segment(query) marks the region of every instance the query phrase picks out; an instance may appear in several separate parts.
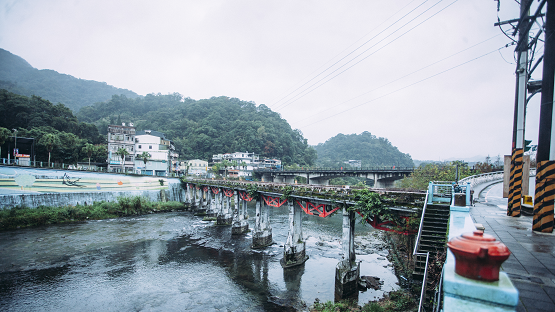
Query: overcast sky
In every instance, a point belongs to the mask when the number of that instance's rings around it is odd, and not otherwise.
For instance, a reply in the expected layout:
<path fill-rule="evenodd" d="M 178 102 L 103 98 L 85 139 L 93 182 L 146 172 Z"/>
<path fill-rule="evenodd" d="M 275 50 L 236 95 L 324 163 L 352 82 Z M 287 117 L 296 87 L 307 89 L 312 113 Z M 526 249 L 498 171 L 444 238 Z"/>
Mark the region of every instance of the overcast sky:
<path fill-rule="evenodd" d="M 419 160 L 510 154 L 515 91 L 514 46 L 503 47 L 511 42 L 494 24 L 497 20 L 497 2 L 491 0 L 301 1 L 240 1 L 158 1 L 0 0 L 0 47 L 20 56 L 39 69 L 51 69 L 83 79 L 100 81 L 141 94 L 177 92 L 194 100 L 226 95 L 268 106 L 301 131 L 311 144 L 321 143 L 339 133 L 350 134 L 368 131 L 379 137 L 385 137 L 402 151 Z M 528 105 L 526 137 L 538 142 L 539 94 Z M 518 4 L 513 0 L 501 0 L 499 16 L 502 21 L 518 17 Z M 541 80 L 541 65 L 533 75 Z M 538 54 L 544 54 L 542 44 Z"/>

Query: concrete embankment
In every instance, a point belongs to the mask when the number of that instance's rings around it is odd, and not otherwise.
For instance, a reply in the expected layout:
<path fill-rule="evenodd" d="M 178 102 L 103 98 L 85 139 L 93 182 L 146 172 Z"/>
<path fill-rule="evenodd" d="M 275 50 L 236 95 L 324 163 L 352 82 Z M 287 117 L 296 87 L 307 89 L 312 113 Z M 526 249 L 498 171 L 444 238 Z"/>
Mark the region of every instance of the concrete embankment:
<path fill-rule="evenodd" d="M 185 199 L 185 192 L 177 180 L 171 182 L 168 180 L 169 183 L 167 189 L 155 190 L 106 191 L 86 192 L 46 193 L 16 194 L 10 194 L 0 195 L 0 210 L 9 209 L 20 206 L 31 208 L 35 208 L 41 206 L 51 206 L 55 207 L 71 205 L 86 205 L 101 201 L 107 201 L 112 202 L 117 201 L 118 197 L 125 197 L 142 196 L 147 198 L 152 201 L 178 201 L 183 202 Z"/>

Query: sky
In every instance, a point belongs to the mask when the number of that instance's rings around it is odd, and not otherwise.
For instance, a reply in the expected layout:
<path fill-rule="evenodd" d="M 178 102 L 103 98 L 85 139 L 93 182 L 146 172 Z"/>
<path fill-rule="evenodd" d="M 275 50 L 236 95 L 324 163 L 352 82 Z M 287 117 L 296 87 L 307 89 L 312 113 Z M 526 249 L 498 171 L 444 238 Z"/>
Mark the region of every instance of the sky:
<path fill-rule="evenodd" d="M 515 67 L 513 37 L 506 37 L 494 23 L 519 17 L 519 7 L 515 0 L 500 0 L 500 9 L 494 0 L 398 0 L 394 1 L 338 0 L 289 1 L 285 0 L 206 0 L 200 1 L 178 0 L 143 1 L 139 0 L 20 0 L 0 0 L 0 47 L 23 58 L 37 69 L 50 69 L 82 79 L 100 81 L 144 95 L 151 93 L 177 93 L 198 100 L 220 95 L 266 105 L 302 132 L 310 145 L 322 143 L 339 133 L 350 134 L 368 131 L 378 137 L 385 137 L 401 151 L 419 160 L 441 160 L 510 154 L 515 96 Z M 537 142 L 539 119 L 539 94 L 527 104 L 526 138 Z M 541 80 L 541 64 L 531 77 Z M 543 44 L 539 44 L 536 58 L 543 53 Z M 508 25 L 503 29 L 512 34 Z"/>

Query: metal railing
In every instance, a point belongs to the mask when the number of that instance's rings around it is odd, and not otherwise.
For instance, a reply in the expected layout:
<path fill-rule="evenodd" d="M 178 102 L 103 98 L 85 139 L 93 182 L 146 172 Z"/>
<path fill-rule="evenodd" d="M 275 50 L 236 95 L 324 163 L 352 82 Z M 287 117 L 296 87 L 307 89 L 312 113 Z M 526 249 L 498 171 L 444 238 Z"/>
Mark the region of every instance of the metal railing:
<path fill-rule="evenodd" d="M 442 269 L 441 274 L 439 281 L 439 284 L 435 292 L 433 306 L 432 311 L 437 312 L 439 312 L 442 304 L 442 289 L 443 285 L 442 284 L 444 272 Z"/>
<path fill-rule="evenodd" d="M 470 183 L 470 184 L 472 188 L 477 185 L 488 182 L 496 180 L 503 179 L 503 171 L 499 171 L 497 172 L 493 172 L 475 175 L 464 178 L 459 181 L 459 183 Z"/>
<path fill-rule="evenodd" d="M 428 199 L 428 193 L 426 193 L 426 195 L 423 208 L 421 217 L 420 224 L 416 241 L 415 240 L 415 245 L 413 253 L 413 256 L 417 254 L 417 252 L 419 245 L 421 237 L 422 230 L 424 221 L 424 216 L 426 211 Z"/>
<path fill-rule="evenodd" d="M 424 306 L 426 294 L 427 279 L 427 275 L 429 259 L 429 252 L 426 252 L 426 264 L 423 277 L 421 292 L 419 303 L 418 312 L 425 311 Z"/>

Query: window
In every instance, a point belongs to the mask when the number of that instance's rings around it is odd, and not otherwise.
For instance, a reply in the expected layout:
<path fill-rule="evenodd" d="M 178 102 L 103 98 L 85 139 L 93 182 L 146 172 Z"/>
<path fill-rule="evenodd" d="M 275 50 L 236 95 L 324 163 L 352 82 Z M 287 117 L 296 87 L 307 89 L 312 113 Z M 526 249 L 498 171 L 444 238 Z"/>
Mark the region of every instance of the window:
<path fill-rule="evenodd" d="M 152 145 L 149 145 L 149 149 L 152 149 Z"/>
<path fill-rule="evenodd" d="M 138 148 L 141 149 L 143 147 L 140 145 L 138 145 Z"/>

